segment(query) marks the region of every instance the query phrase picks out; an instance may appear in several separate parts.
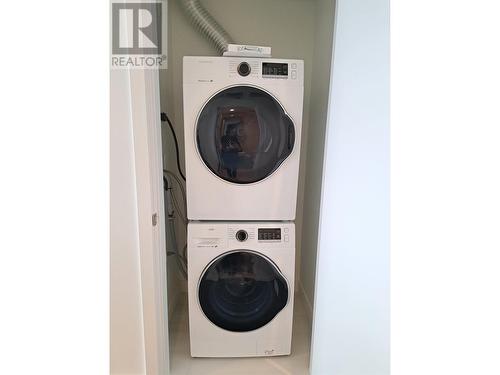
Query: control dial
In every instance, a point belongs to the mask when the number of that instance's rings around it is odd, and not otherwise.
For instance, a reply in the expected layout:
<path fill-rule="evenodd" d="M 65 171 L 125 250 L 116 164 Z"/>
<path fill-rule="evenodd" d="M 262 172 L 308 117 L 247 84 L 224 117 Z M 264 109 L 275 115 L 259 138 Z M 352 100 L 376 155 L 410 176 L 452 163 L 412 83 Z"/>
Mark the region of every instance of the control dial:
<path fill-rule="evenodd" d="M 249 75 L 251 71 L 250 65 L 246 62 L 243 62 L 239 64 L 237 70 L 240 75 L 244 77 Z"/>
<path fill-rule="evenodd" d="M 246 241 L 248 237 L 248 233 L 244 230 L 238 230 L 236 234 L 236 239 L 241 242 Z"/>

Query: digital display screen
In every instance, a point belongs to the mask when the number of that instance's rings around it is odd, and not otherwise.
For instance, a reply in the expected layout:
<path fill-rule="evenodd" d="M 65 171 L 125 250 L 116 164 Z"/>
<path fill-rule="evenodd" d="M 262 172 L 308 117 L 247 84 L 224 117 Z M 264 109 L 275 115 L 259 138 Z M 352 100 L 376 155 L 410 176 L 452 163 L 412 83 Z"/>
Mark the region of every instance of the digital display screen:
<path fill-rule="evenodd" d="M 258 231 L 258 240 L 281 240 L 281 229 L 279 228 L 259 228 Z"/>
<path fill-rule="evenodd" d="M 268 75 L 275 76 L 288 76 L 288 64 L 286 63 L 268 63 L 264 62 L 262 65 L 262 75 L 265 76 L 270 76 Z"/>

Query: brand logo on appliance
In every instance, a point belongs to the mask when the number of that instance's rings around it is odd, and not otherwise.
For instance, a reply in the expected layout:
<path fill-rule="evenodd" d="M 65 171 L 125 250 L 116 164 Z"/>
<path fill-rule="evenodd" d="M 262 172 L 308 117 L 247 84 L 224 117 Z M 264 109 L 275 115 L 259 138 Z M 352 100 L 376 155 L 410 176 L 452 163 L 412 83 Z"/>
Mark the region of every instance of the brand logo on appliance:
<path fill-rule="evenodd" d="M 266 355 L 270 355 L 274 354 L 275 350 L 273 349 L 269 350 L 264 350 L 264 354 Z"/>

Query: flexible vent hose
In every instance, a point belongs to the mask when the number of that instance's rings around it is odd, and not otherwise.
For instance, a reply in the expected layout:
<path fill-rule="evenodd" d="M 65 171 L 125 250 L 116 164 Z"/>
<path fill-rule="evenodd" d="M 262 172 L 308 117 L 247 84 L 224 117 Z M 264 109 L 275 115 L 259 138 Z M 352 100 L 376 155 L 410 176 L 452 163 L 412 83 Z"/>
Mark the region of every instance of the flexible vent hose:
<path fill-rule="evenodd" d="M 185 13 L 198 31 L 211 41 L 218 51 L 222 54 L 228 49 L 228 44 L 231 43 L 231 38 L 221 25 L 219 25 L 216 21 L 201 4 L 198 0 L 180 0 Z"/>

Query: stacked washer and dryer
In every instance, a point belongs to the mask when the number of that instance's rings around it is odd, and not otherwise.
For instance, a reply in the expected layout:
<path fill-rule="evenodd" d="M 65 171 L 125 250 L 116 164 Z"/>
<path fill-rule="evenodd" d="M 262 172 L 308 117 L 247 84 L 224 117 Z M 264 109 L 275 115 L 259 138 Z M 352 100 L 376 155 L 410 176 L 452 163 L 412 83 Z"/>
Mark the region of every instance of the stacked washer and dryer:
<path fill-rule="evenodd" d="M 188 300 L 191 355 L 195 357 L 238 357 L 284 355 L 291 354 L 294 289 L 295 250 L 295 220 L 299 166 L 303 97 L 303 61 L 265 58 L 233 57 L 185 57 L 183 67 L 184 122 L 188 228 Z"/>

